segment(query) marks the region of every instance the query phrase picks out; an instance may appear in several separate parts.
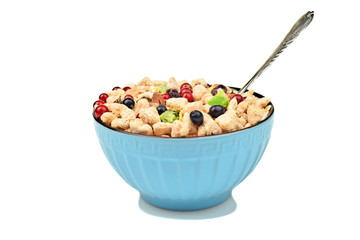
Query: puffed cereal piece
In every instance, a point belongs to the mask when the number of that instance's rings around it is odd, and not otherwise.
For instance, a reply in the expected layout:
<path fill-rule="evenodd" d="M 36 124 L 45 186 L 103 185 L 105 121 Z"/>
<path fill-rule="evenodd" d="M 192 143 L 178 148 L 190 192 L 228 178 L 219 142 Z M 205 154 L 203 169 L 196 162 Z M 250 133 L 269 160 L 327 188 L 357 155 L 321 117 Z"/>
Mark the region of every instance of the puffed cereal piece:
<path fill-rule="evenodd" d="M 227 110 L 236 110 L 238 103 L 237 104 L 237 100 L 238 99 L 234 98 L 232 99 L 231 99 L 227 107 Z"/>
<path fill-rule="evenodd" d="M 154 80 L 152 81 L 154 85 L 155 86 L 159 86 L 165 84 L 167 84 L 167 81 L 163 80 Z"/>
<path fill-rule="evenodd" d="M 248 106 L 255 104 L 256 104 L 256 103 L 258 99 L 257 97 L 250 95 L 251 96 L 247 96 L 246 99 L 242 102 L 247 102 L 248 104 Z"/>
<path fill-rule="evenodd" d="M 197 85 L 201 85 L 205 87 L 207 87 L 207 82 L 202 78 L 198 78 L 193 80 L 192 79 L 191 84 L 193 88 Z"/>
<path fill-rule="evenodd" d="M 209 92 L 205 94 L 201 97 L 201 101 L 206 104 L 213 96 L 210 92 Z"/>
<path fill-rule="evenodd" d="M 258 107 L 263 108 L 271 101 L 271 98 L 263 97 L 259 99 L 257 99 L 256 103 L 255 103 Z"/>
<path fill-rule="evenodd" d="M 242 118 L 243 118 L 247 121 L 248 121 L 248 117 L 246 113 L 242 113 L 242 115 L 241 113 L 239 117 Z"/>
<path fill-rule="evenodd" d="M 136 117 L 135 112 L 130 109 L 126 106 L 122 104 L 114 103 L 110 103 L 112 104 L 106 104 L 109 110 L 118 117 L 123 118 L 135 119 Z"/>
<path fill-rule="evenodd" d="M 125 92 L 125 91 L 121 90 L 123 89 L 117 89 L 119 90 L 114 90 L 110 92 L 107 92 L 108 96 L 107 100 L 106 98 L 106 103 L 113 103 L 121 98 Z"/>
<path fill-rule="evenodd" d="M 250 90 L 246 92 L 242 94 L 240 94 L 244 97 L 253 96 L 254 92 L 254 90 Z"/>
<path fill-rule="evenodd" d="M 152 86 L 154 85 L 152 81 L 147 77 L 145 77 L 136 85 L 141 86 Z"/>
<path fill-rule="evenodd" d="M 222 132 L 221 128 L 217 125 L 217 124 L 211 117 L 211 116 L 206 113 L 202 112 L 204 117 L 204 121 L 202 125 L 198 127 L 198 136 L 213 135 L 221 134 Z"/>
<path fill-rule="evenodd" d="M 201 101 L 194 101 L 196 102 L 192 102 L 185 105 L 182 111 L 184 112 L 182 113 L 186 113 L 186 112 L 190 113 L 195 110 L 196 110 L 202 111 L 203 109 L 203 105 Z"/>
<path fill-rule="evenodd" d="M 150 105 L 152 107 L 153 107 L 157 108 L 160 104 L 159 103 L 155 103 L 151 102 Z"/>
<path fill-rule="evenodd" d="M 138 98 L 139 95 L 145 92 L 148 92 L 150 87 L 148 86 L 136 86 L 132 88 L 127 90 L 126 93 L 126 95 L 130 95 L 134 97 L 135 99 Z"/>
<path fill-rule="evenodd" d="M 129 129 L 130 125 L 130 121 L 133 119 L 125 118 L 118 118 L 114 119 L 111 123 L 111 127 L 117 129 L 122 129 L 124 130 Z"/>
<path fill-rule="evenodd" d="M 148 124 L 144 124 L 142 120 L 140 119 L 130 120 L 130 131 L 133 133 L 137 133 L 147 135 L 153 135 L 153 131 L 152 127 Z"/>
<path fill-rule="evenodd" d="M 204 104 L 206 105 L 203 105 L 203 112 L 208 113 L 209 113 L 209 111 L 211 107 L 212 106 L 208 104 Z"/>
<path fill-rule="evenodd" d="M 243 117 L 239 117 L 241 118 L 238 118 L 239 123 L 243 126 L 245 126 L 247 122 L 247 120 Z"/>
<path fill-rule="evenodd" d="M 152 125 L 158 122 L 160 122 L 160 117 L 156 108 L 154 107 L 149 107 L 151 108 L 143 109 L 139 112 L 139 116 L 144 123 L 147 124 Z"/>
<path fill-rule="evenodd" d="M 171 98 L 166 101 L 166 105 L 168 109 L 176 111 L 180 111 L 184 108 L 187 103 L 188 105 L 188 100 L 185 98 Z"/>
<path fill-rule="evenodd" d="M 247 111 L 248 118 L 248 122 L 252 125 L 254 125 L 259 122 L 265 119 L 266 118 L 271 107 L 271 105 L 270 105 L 264 109 L 261 108 L 255 105 L 250 105 Z"/>
<path fill-rule="evenodd" d="M 179 92 L 180 92 L 180 88 L 177 83 L 176 79 L 173 77 L 171 77 L 168 82 L 167 87 L 167 89 L 174 89 L 178 91 Z"/>
<path fill-rule="evenodd" d="M 140 94 L 137 96 L 137 100 L 144 98 L 151 100 L 152 100 L 153 94 L 155 93 L 148 91 L 146 92 L 144 92 Z"/>
<path fill-rule="evenodd" d="M 113 120 L 117 118 L 118 117 L 111 112 L 106 112 L 102 114 L 100 118 L 104 124 L 105 123 L 108 126 L 110 126 Z"/>
<path fill-rule="evenodd" d="M 189 112 L 185 112 L 187 113 L 184 113 L 184 115 L 182 119 L 183 123 L 188 126 L 189 130 L 188 135 L 197 135 L 197 126 L 191 121 L 190 117 L 190 113 Z"/>
<path fill-rule="evenodd" d="M 149 89 L 151 92 L 155 92 L 159 89 L 155 86 L 150 86 Z"/>
<path fill-rule="evenodd" d="M 219 125 L 221 129 L 225 131 L 230 132 L 242 129 L 243 127 L 239 121 L 239 120 L 236 114 L 235 110 L 228 110 L 223 114 L 215 119 L 215 122 Z"/>
<path fill-rule="evenodd" d="M 188 125 L 183 122 L 179 120 L 177 120 L 173 122 L 172 126 L 171 137 L 183 137 L 188 135 L 189 131 L 190 130 Z"/>
<path fill-rule="evenodd" d="M 159 136 L 170 135 L 172 130 L 172 123 L 171 123 L 158 122 L 153 125 L 154 136 Z"/>
<path fill-rule="evenodd" d="M 253 126 L 249 123 L 245 123 L 247 124 L 243 127 L 246 128 Z"/>
<path fill-rule="evenodd" d="M 206 87 L 205 87 L 201 85 L 197 85 L 193 87 L 193 97 L 195 101 L 197 101 L 201 100 L 201 99 L 205 94 L 209 93 Z"/>
<path fill-rule="evenodd" d="M 149 108 L 150 106 L 150 104 L 148 100 L 144 98 L 142 99 L 141 99 L 137 101 L 133 110 L 135 113 L 136 116 L 140 111 L 140 110 Z"/>
<path fill-rule="evenodd" d="M 190 118 L 190 113 L 186 112 L 183 117 L 182 120 L 183 121 L 175 120 L 172 126 L 171 136 L 174 137 L 186 137 L 189 135 L 196 135 L 197 133 L 197 128 L 192 122 Z"/>
<path fill-rule="evenodd" d="M 106 103 L 113 103 L 119 99 L 120 98 L 120 94 L 119 96 L 108 96 L 107 100 L 106 98 Z"/>
<path fill-rule="evenodd" d="M 249 105 L 250 104 L 246 101 L 244 101 L 240 102 L 237 106 L 236 111 L 238 117 L 242 116 L 240 115 L 246 112 Z"/>

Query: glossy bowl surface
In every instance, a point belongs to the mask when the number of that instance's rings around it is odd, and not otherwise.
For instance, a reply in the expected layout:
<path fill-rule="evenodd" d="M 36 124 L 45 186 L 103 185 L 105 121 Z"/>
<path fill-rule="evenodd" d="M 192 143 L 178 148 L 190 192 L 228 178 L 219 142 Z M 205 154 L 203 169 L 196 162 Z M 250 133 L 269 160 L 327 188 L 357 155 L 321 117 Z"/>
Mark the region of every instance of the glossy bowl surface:
<path fill-rule="evenodd" d="M 173 210 L 197 210 L 214 206 L 226 200 L 230 195 L 233 189 L 247 177 L 254 169 L 260 160 L 269 141 L 274 119 L 274 113 L 273 108 L 267 119 L 256 125 L 236 132 L 205 137 L 183 138 L 166 138 L 134 134 L 117 131 L 103 125 L 94 119 L 95 129 L 104 153 L 113 168 L 129 185 L 138 190 L 145 201 L 158 207 Z"/>

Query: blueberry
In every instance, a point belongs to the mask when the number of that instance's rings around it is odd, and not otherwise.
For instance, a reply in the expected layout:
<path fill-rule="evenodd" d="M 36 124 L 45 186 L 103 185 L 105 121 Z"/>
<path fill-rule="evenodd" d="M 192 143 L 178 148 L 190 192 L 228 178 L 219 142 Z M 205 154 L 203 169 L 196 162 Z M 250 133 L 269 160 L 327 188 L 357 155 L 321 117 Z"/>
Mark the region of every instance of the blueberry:
<path fill-rule="evenodd" d="M 192 111 L 190 114 L 190 118 L 191 120 L 194 124 L 199 126 L 202 125 L 203 121 L 204 118 L 202 113 L 200 111 L 196 110 Z"/>
<path fill-rule="evenodd" d="M 226 109 L 223 106 L 219 105 L 213 105 L 211 108 L 210 106 L 209 113 L 213 118 L 216 118 L 221 115 L 225 113 Z"/>
<path fill-rule="evenodd" d="M 159 115 L 160 115 L 166 111 L 167 111 L 167 110 L 166 106 L 162 105 L 160 105 L 156 108 L 157 110 Z"/>
<path fill-rule="evenodd" d="M 123 104 L 127 106 L 128 108 L 133 109 L 133 108 L 135 105 L 135 103 L 133 99 L 131 98 L 126 98 L 123 100 Z"/>

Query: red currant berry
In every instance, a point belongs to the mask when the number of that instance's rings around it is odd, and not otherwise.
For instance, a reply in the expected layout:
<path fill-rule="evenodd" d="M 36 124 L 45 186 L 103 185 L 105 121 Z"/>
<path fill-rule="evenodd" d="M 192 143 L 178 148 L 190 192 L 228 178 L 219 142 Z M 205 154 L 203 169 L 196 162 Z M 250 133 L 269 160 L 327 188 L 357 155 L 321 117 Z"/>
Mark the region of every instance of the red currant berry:
<path fill-rule="evenodd" d="M 135 99 L 134 98 L 132 95 L 126 95 L 124 98 L 124 99 L 129 98 Z"/>
<path fill-rule="evenodd" d="M 180 92 L 180 96 L 182 96 L 184 93 L 189 92 L 187 93 L 192 93 L 192 91 L 191 90 L 187 88 L 183 88 Z"/>
<path fill-rule="evenodd" d="M 102 93 L 101 95 L 100 93 L 99 99 L 105 102 L 106 102 L 107 97 L 108 99 L 108 94 L 104 93 Z"/>
<path fill-rule="evenodd" d="M 113 91 L 116 90 L 117 90 L 122 88 L 117 86 L 112 89 Z"/>
<path fill-rule="evenodd" d="M 109 109 L 104 105 L 100 105 L 96 107 L 95 112 L 95 116 L 98 118 L 100 118 L 103 113 L 108 112 L 109 112 Z"/>
<path fill-rule="evenodd" d="M 97 106 L 105 104 L 105 102 L 101 100 L 98 100 L 94 102 L 93 107 L 97 107 Z"/>
<path fill-rule="evenodd" d="M 128 87 L 124 87 L 123 89 L 125 92 L 130 89 L 132 88 Z"/>
<path fill-rule="evenodd" d="M 167 93 L 163 94 L 162 95 L 163 99 L 166 100 L 170 99 L 170 95 Z"/>
<path fill-rule="evenodd" d="M 185 83 L 181 85 L 180 89 L 185 89 L 183 88 L 192 89 L 192 87 L 189 83 Z"/>
<path fill-rule="evenodd" d="M 239 103 L 241 102 L 244 101 L 244 98 L 239 94 L 234 94 L 231 98 L 231 99 L 236 98 L 238 104 Z"/>
<path fill-rule="evenodd" d="M 191 93 L 187 92 L 185 92 L 182 96 L 182 97 L 187 99 L 188 101 L 189 102 L 193 102 L 193 95 Z"/>

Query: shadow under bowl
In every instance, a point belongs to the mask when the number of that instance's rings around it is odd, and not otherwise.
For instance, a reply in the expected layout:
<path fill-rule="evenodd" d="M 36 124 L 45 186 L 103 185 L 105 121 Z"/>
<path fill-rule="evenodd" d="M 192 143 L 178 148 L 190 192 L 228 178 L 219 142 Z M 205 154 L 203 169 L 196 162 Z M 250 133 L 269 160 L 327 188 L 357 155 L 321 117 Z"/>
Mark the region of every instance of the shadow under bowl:
<path fill-rule="evenodd" d="M 104 125 L 94 117 L 95 129 L 104 153 L 113 168 L 128 184 L 140 192 L 143 199 L 149 203 L 158 207 L 171 210 L 197 210 L 211 207 L 219 204 L 229 198 L 233 189 L 247 177 L 254 169 L 260 160 L 269 141 L 274 120 L 274 107 L 272 106 L 269 116 L 257 125 L 231 133 L 203 137 L 183 138 L 167 138 L 135 134 L 113 129 Z M 262 95 L 255 93 L 255 96 L 262 97 Z"/>

